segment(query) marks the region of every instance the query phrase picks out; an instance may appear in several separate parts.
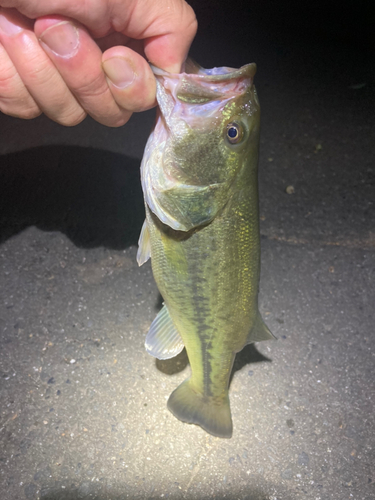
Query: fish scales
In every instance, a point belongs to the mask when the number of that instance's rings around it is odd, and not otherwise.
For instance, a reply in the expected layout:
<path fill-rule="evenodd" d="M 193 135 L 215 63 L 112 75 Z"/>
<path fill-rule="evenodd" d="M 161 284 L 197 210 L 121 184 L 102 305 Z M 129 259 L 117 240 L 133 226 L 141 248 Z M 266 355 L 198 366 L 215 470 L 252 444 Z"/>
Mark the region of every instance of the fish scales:
<path fill-rule="evenodd" d="M 179 420 L 199 425 L 214 436 L 229 437 L 233 434 L 228 392 L 230 375 L 236 353 L 249 343 L 274 338 L 260 317 L 258 309 L 258 290 L 260 267 L 260 256 L 257 171 L 259 134 L 259 105 L 253 83 L 255 65 L 248 65 L 239 69 L 221 68 L 206 71 L 194 65 L 194 72 L 171 75 L 154 68 L 157 84 L 157 97 L 160 111 L 155 128 L 147 144 L 141 170 L 146 210 L 146 219 L 139 243 L 138 261 L 141 265 L 150 255 L 155 281 L 164 300 L 164 307 L 151 326 L 146 342 L 147 352 L 163 359 L 173 356 L 185 346 L 191 367 L 191 376 L 172 393 L 167 406 Z"/>

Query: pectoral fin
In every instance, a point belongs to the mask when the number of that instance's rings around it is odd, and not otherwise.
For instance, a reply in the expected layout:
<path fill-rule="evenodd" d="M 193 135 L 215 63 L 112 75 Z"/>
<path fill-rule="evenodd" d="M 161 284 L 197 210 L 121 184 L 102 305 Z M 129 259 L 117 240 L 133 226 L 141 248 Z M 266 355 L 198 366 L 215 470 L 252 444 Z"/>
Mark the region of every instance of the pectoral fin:
<path fill-rule="evenodd" d="M 180 353 L 183 349 L 184 345 L 179 333 L 173 323 L 167 308 L 165 304 L 152 323 L 146 338 L 145 344 L 146 350 L 149 354 L 159 359 L 169 359 Z"/>
<path fill-rule="evenodd" d="M 269 329 L 264 322 L 259 312 L 256 319 L 256 320 L 252 329 L 251 330 L 246 342 L 246 344 L 249 344 L 266 340 L 272 340 L 276 339 L 276 338 Z"/>
<path fill-rule="evenodd" d="M 138 242 L 137 262 L 139 266 L 143 265 L 151 256 L 151 252 L 150 237 L 149 232 L 146 219 L 143 224 Z"/>

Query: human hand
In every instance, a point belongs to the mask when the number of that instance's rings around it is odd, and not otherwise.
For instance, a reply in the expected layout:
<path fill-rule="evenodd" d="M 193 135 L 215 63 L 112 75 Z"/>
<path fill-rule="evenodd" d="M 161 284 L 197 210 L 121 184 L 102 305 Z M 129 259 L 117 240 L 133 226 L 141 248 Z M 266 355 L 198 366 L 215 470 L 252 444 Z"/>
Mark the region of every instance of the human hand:
<path fill-rule="evenodd" d="M 43 112 L 53 120 L 64 125 L 77 125 L 88 114 L 100 123 L 110 126 L 120 126 L 127 122 L 134 111 L 143 111 L 155 105 L 155 79 L 146 60 L 167 71 L 179 72 L 196 32 L 197 25 L 193 9 L 183 0 L 91 0 L 9 0 L 0 0 L 0 112 L 21 118 L 34 118 Z"/>

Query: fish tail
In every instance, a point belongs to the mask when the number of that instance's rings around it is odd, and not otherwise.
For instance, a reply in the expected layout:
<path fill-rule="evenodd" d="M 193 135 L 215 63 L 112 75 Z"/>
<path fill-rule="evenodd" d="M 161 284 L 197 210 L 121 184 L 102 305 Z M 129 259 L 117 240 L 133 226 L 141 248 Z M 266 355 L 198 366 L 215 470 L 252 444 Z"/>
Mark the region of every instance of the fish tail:
<path fill-rule="evenodd" d="M 172 414 L 182 421 L 200 426 L 209 433 L 220 438 L 231 438 L 233 429 L 228 394 L 219 404 L 211 398 L 206 398 L 193 390 L 189 379 L 183 382 L 170 396 L 167 405 Z"/>

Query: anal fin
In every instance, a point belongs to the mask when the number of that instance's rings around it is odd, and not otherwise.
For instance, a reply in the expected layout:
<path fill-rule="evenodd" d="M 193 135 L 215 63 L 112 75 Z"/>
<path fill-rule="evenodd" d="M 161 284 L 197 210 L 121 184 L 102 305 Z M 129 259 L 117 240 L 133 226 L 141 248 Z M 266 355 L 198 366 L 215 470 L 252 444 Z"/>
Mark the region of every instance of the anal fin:
<path fill-rule="evenodd" d="M 246 344 L 249 344 L 266 340 L 275 340 L 276 338 L 269 329 L 264 322 L 259 312 L 252 329 L 249 334 L 247 339 Z"/>
<path fill-rule="evenodd" d="M 147 352 L 151 355 L 161 360 L 173 358 L 183 350 L 184 345 L 181 337 L 173 323 L 167 308 L 165 304 L 163 306 L 154 320 L 151 325 L 148 333 L 146 337 L 145 346 Z"/>

